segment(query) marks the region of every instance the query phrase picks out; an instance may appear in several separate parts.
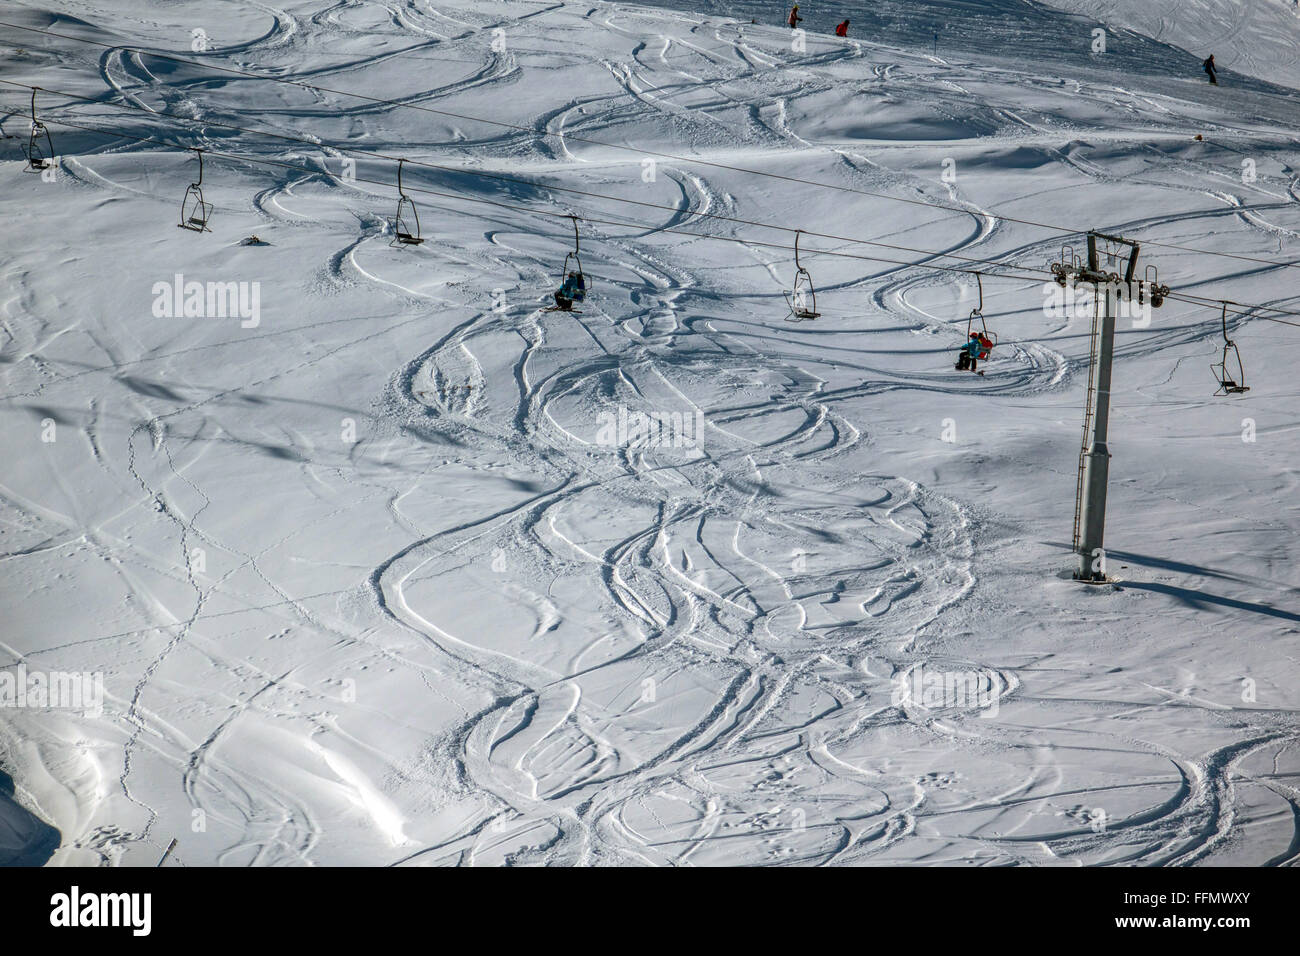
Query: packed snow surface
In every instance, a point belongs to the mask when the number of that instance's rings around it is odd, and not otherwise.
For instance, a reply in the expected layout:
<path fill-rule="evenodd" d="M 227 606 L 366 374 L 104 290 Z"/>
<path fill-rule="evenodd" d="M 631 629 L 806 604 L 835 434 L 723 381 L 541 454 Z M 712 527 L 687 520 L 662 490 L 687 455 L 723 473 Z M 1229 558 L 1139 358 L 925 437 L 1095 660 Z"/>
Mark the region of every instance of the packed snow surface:
<path fill-rule="evenodd" d="M 0 667 L 103 676 L 102 709 L 0 707 L 0 759 L 14 793 L 0 796 L 0 859 L 151 866 L 175 837 L 174 864 L 1280 864 L 1300 859 L 1297 315 L 1230 312 L 1250 392 L 1214 396 L 1223 340 L 1219 307 L 1175 299 L 1117 332 L 1106 587 L 1072 582 L 1071 537 L 1092 321 L 1045 308 L 1047 267 L 1089 227 L 1133 239 L 1174 293 L 1297 311 L 1300 23 L 1282 0 L 1183 3 L 1085 2 L 1066 12 L 1011 0 L 936 0 L 874 4 L 842 41 L 829 32 L 857 4 L 804 3 L 806 38 L 770 3 L 441 0 L 16 1 L 0 15 L 3 128 L 0 165 Z M 1000 341 L 980 378 L 952 367 L 980 293 L 970 269 L 982 270 L 983 314 Z M 589 292 L 578 313 L 545 312 L 573 241 L 574 214 Z M 24 170 L 32 85 L 59 162 L 45 175 Z M 787 322 L 795 269 L 792 228 L 816 290 L 817 320 Z M 211 232 L 177 229 L 183 195 L 197 172 L 201 146 Z M 397 157 L 426 242 L 393 246 Z M 244 311 L 215 315 L 188 284 L 242 284 Z M 646 413 L 681 428 L 667 448 L 635 433 Z M 1223 83 L 1209 86 L 1199 62 L 1218 47 Z"/>

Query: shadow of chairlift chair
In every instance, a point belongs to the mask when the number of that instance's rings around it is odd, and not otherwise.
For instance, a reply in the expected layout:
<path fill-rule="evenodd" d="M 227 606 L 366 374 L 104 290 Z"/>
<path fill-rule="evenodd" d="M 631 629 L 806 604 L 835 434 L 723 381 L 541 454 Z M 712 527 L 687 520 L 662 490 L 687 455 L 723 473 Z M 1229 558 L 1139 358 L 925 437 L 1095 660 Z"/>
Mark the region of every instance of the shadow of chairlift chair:
<path fill-rule="evenodd" d="M 589 284 L 583 271 L 580 256 L 580 242 L 577 215 L 570 215 L 574 231 L 575 245 L 574 250 L 566 254 L 560 277 L 561 283 L 560 287 L 554 294 L 555 304 L 543 311 L 548 312 L 562 311 L 582 314 L 572 306 L 583 301 Z"/>
<path fill-rule="evenodd" d="M 1218 384 L 1215 396 L 1245 393 L 1251 389 L 1245 383 L 1244 369 L 1238 348 L 1228 336 L 1226 324 L 1226 301 L 1222 302 L 1221 325 L 1224 344 L 1220 362 L 1211 366 Z"/>
<path fill-rule="evenodd" d="M 393 236 L 390 246 L 405 245 L 418 245 L 424 242 L 421 232 L 417 206 L 402 190 L 402 166 L 406 160 L 400 158 L 397 179 L 397 187 L 399 195 L 397 210 L 392 222 Z"/>
<path fill-rule="evenodd" d="M 36 118 L 35 104 L 36 94 L 40 88 L 33 87 L 31 98 L 31 127 L 29 139 L 26 147 L 27 171 L 42 171 L 53 165 L 54 155 L 51 138 L 47 127 Z M 45 142 L 42 150 L 42 141 Z"/>
<path fill-rule="evenodd" d="M 198 155 L 199 165 L 199 176 L 197 181 L 189 185 L 182 200 L 181 218 L 178 224 L 180 228 L 198 232 L 210 231 L 208 223 L 213 211 L 213 205 L 205 201 L 202 190 L 203 172 L 203 148 L 191 148 Z"/>
<path fill-rule="evenodd" d="M 790 311 L 787 321 L 798 322 L 817 318 L 821 315 L 816 308 L 815 290 L 808 270 L 801 265 L 798 248 L 801 231 L 796 229 L 794 251 L 796 270 L 792 291 L 785 294 Z"/>

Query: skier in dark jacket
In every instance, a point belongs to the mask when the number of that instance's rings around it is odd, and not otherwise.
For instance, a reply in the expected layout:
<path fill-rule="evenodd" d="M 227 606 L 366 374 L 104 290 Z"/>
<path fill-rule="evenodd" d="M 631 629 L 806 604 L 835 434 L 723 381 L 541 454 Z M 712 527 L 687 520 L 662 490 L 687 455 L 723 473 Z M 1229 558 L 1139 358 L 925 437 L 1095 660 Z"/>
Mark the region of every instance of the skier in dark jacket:
<path fill-rule="evenodd" d="M 1214 85 L 1217 85 L 1217 76 L 1213 53 L 1203 62 L 1203 68 L 1209 78 L 1209 82 Z"/>
<path fill-rule="evenodd" d="M 788 21 L 789 25 L 792 29 L 796 28 L 803 18 L 798 15 L 799 7 L 797 3 L 793 5 Z"/>
<path fill-rule="evenodd" d="M 572 311 L 575 302 L 582 302 L 585 298 L 585 278 L 580 272 L 570 271 L 559 289 L 554 294 L 555 308 L 560 311 Z"/>
<path fill-rule="evenodd" d="M 838 37 L 842 37 L 846 38 L 850 20 L 847 19 L 835 27 L 835 35 Z"/>

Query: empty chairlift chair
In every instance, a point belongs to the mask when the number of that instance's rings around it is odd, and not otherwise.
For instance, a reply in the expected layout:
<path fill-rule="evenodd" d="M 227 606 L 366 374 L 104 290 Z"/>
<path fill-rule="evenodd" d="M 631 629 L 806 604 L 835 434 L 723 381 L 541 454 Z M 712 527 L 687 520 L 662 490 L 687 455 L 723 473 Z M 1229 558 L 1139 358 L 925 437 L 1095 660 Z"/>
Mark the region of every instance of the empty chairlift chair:
<path fill-rule="evenodd" d="M 810 274 L 801 264 L 799 257 L 799 237 L 802 231 L 796 229 L 794 251 L 796 270 L 792 291 L 785 295 L 791 312 L 786 321 L 803 321 L 818 318 L 821 314 L 817 311 L 815 291 Z"/>
<path fill-rule="evenodd" d="M 202 190 L 203 172 L 203 150 L 199 148 L 192 148 L 198 154 L 199 166 L 199 176 L 197 181 L 189 185 L 183 198 L 181 212 L 181 217 L 178 227 L 197 232 L 210 231 L 208 223 L 213 211 L 213 205 L 205 201 Z"/>
<path fill-rule="evenodd" d="M 420 245 L 424 240 L 421 233 L 418 210 L 414 202 L 402 190 L 402 166 L 406 160 L 400 158 L 397 179 L 397 187 L 399 195 L 397 210 L 392 222 L 393 238 L 389 246 L 404 245 Z"/>
<path fill-rule="evenodd" d="M 1138 293 L 1139 304 L 1143 303 L 1145 290 L 1149 290 L 1151 306 L 1155 308 L 1161 307 L 1165 299 L 1170 293 L 1169 287 L 1160 283 L 1156 266 L 1152 264 L 1146 267 L 1144 282 L 1139 284 Z"/>
<path fill-rule="evenodd" d="M 1215 395 L 1240 394 L 1250 390 L 1245 381 L 1244 369 L 1239 350 L 1234 342 L 1228 338 L 1226 323 L 1226 300 L 1222 303 L 1221 324 L 1224 343 L 1220 362 L 1211 366 L 1218 386 Z"/>
<path fill-rule="evenodd" d="M 28 170 L 35 171 L 43 170 L 53 165 L 54 157 L 51 138 L 47 127 L 37 119 L 35 108 L 36 93 L 40 89 L 33 87 L 31 98 L 31 129 L 26 151 Z"/>

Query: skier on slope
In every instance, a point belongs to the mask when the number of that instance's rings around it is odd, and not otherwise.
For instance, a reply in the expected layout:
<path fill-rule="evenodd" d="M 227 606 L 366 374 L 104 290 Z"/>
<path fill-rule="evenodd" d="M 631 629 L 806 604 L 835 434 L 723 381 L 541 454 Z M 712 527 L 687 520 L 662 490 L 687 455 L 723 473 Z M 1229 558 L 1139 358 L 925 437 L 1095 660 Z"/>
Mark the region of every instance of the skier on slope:
<path fill-rule="evenodd" d="M 1217 76 L 1213 53 L 1203 63 L 1203 69 L 1208 76 L 1210 84 L 1217 85 Z"/>
<path fill-rule="evenodd" d="M 850 21 L 846 19 L 835 27 L 835 36 L 847 38 L 847 33 Z"/>
<path fill-rule="evenodd" d="M 796 2 L 792 8 L 789 16 L 788 23 L 791 29 L 796 28 L 803 18 L 799 16 L 799 6 Z"/>

